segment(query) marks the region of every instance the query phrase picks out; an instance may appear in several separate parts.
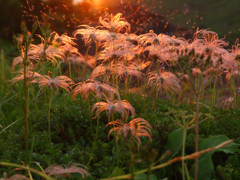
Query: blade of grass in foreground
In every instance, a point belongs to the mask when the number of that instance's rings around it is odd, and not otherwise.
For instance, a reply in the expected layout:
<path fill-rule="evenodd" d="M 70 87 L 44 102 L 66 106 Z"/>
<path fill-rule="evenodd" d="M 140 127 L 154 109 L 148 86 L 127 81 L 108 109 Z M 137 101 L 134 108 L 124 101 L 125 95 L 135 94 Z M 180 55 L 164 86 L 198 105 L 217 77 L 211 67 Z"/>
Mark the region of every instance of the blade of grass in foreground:
<path fill-rule="evenodd" d="M 201 155 L 206 153 L 210 151 L 218 149 L 228 145 L 234 141 L 235 140 L 229 140 L 222 143 L 217 146 L 200 151 L 196 152 L 186 156 L 181 156 L 174 158 L 170 160 L 165 163 L 160 164 L 151 168 L 151 170 L 159 169 L 167 166 L 179 161 L 185 160 L 194 159 L 197 157 L 201 156 Z M 124 175 L 110 178 L 100 179 L 103 180 L 112 180 L 123 179 L 127 179 L 131 178 L 132 174 L 128 174 Z M 149 171 L 148 167 L 147 169 L 144 169 L 135 173 L 135 175 L 145 173 Z"/>
<path fill-rule="evenodd" d="M 52 178 L 46 174 L 42 172 L 32 168 L 21 165 L 20 165 L 13 163 L 4 162 L 0 162 L 0 165 L 3 166 L 7 166 L 20 168 L 34 173 L 48 180 L 54 180 L 56 179 Z"/>

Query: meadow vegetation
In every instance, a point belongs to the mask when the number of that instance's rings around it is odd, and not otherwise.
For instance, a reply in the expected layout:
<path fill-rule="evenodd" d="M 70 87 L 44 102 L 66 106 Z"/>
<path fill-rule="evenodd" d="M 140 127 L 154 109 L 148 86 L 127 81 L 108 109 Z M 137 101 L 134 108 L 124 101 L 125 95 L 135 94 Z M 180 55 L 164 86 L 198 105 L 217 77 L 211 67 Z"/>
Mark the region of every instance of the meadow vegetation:
<path fill-rule="evenodd" d="M 34 22 L 30 28 L 23 21 L 21 25 L 22 34 L 14 37 L 16 46 L 10 45 L 8 49 L 1 47 L 0 76 L 0 137 L 1 144 L 0 151 L 0 170 L 4 179 L 150 179 L 240 179 L 239 151 L 240 87 L 240 47 L 238 40 L 229 50 L 229 44 L 224 40 L 218 37 L 218 33 L 205 29 L 197 29 L 191 39 L 163 34 L 157 34 L 152 30 L 147 33 L 138 35 L 131 32 L 131 24 L 119 13 L 99 17 L 99 26 L 93 27 L 87 24 L 79 26 L 72 35 L 60 34 L 51 30 L 51 25 L 34 17 Z M 81 38 L 84 42 L 84 47 L 79 47 L 76 40 Z M 8 55 L 13 52 L 20 53 L 11 60 Z M 80 53 L 81 49 L 85 49 L 84 54 Z"/>

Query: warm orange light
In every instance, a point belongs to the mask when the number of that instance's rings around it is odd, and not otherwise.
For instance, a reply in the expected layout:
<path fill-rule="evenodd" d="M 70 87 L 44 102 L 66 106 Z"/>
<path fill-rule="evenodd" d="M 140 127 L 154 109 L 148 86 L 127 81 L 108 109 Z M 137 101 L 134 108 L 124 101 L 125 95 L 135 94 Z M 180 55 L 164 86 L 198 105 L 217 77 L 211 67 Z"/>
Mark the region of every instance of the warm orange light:
<path fill-rule="evenodd" d="M 94 7 L 95 6 L 99 6 L 101 4 L 101 0 L 93 0 Z"/>
<path fill-rule="evenodd" d="M 83 0 L 73 0 L 73 4 L 75 5 L 79 3 L 83 2 Z"/>
<path fill-rule="evenodd" d="M 94 7 L 98 7 L 102 5 L 102 1 L 104 0 L 73 0 L 73 4 L 75 5 L 83 2 L 84 1 L 89 3 Z"/>

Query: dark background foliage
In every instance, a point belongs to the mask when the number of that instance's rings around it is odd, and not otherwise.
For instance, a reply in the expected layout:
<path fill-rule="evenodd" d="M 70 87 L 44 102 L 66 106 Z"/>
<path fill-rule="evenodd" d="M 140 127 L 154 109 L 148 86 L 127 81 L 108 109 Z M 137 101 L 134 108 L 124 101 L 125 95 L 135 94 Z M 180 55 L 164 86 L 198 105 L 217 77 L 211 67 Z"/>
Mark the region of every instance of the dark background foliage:
<path fill-rule="evenodd" d="M 20 24 L 23 19 L 31 24 L 32 19 L 36 16 L 42 21 L 47 21 L 51 23 L 51 28 L 59 33 L 69 32 L 71 34 L 79 25 L 92 23 L 94 26 L 97 23 L 99 16 L 103 16 L 107 13 L 112 14 L 123 13 L 123 17 L 127 19 L 132 26 L 132 32 L 139 33 L 147 32 L 152 29 L 157 33 L 161 32 L 172 35 L 182 36 L 189 38 L 196 28 L 207 28 L 218 33 L 221 38 L 225 38 L 233 44 L 235 40 L 239 36 L 240 24 L 239 8 L 240 2 L 232 0 L 213 0 L 209 1 L 205 0 L 195 0 L 197 1 L 185 0 L 181 1 L 173 0 L 164 1 L 154 0 L 147 1 L 141 0 L 126 0 L 122 3 L 114 1 L 101 1 L 106 3 L 101 7 L 94 7 L 90 0 L 74 5 L 72 0 L 11 0 L 5 1 L 1 0 L 0 3 L 0 39 L 6 39 L 11 40 L 13 34 L 20 33 Z"/>

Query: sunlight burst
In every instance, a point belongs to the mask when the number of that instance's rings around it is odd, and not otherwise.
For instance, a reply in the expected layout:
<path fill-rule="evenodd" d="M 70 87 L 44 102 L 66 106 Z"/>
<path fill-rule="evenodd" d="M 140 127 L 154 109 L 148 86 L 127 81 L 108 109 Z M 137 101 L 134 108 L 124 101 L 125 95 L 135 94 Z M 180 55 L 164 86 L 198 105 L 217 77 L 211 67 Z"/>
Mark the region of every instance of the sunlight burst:
<path fill-rule="evenodd" d="M 73 0 L 73 4 L 75 5 L 83 2 L 83 0 Z"/>

